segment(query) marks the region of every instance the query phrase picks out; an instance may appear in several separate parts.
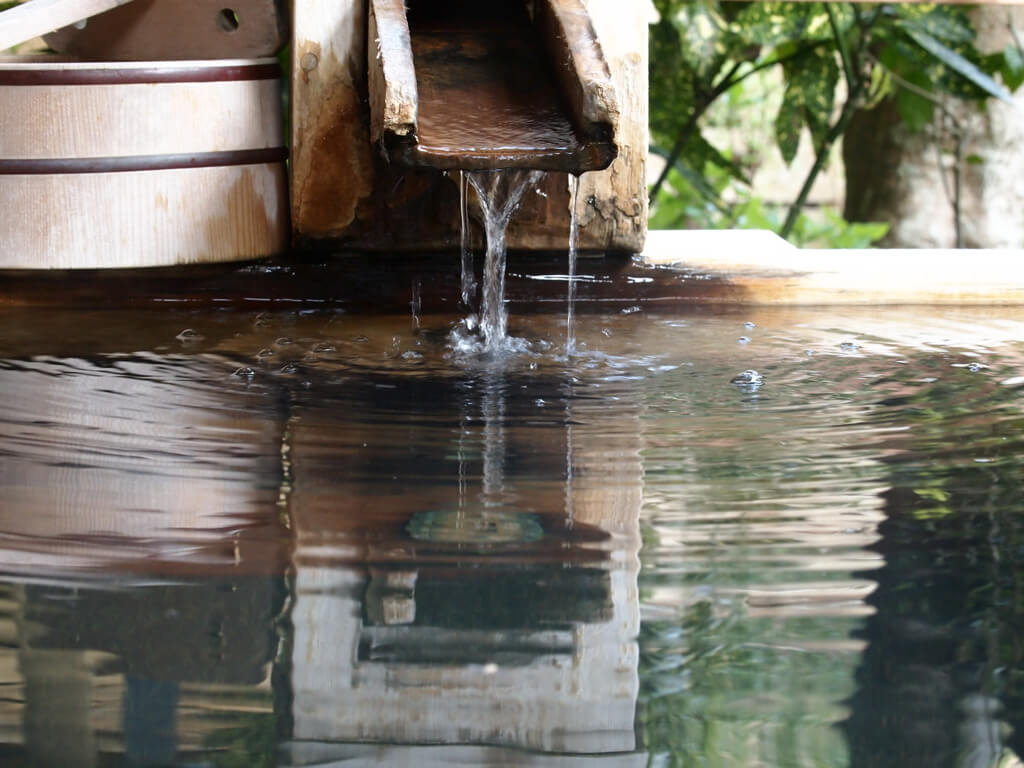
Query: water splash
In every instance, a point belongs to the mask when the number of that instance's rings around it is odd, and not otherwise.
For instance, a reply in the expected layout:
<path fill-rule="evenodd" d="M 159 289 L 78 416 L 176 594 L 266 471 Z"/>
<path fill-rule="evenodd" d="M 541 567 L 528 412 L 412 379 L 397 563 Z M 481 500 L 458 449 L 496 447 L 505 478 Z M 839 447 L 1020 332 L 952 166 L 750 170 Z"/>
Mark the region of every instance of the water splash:
<path fill-rule="evenodd" d="M 507 344 L 507 310 L 504 302 L 507 226 L 526 189 L 537 184 L 544 172 L 514 169 L 495 171 L 474 171 L 467 174 L 469 181 L 478 194 L 484 219 L 487 246 L 483 277 L 483 287 L 479 323 L 484 342 L 484 348 L 488 351 L 502 350 Z"/>

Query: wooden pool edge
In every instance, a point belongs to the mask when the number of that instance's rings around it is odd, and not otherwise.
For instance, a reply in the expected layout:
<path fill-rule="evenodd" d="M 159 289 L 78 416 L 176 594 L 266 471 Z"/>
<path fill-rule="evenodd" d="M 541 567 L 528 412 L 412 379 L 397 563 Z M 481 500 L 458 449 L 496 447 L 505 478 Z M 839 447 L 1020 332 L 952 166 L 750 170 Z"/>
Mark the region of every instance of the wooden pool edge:
<path fill-rule="evenodd" d="M 1024 249 L 866 249 L 860 250 L 798 249 L 768 230 L 651 230 L 641 258 L 644 264 L 702 276 L 728 288 L 715 300 L 738 304 L 810 306 L 819 305 L 920 305 L 990 306 L 1024 305 Z"/>

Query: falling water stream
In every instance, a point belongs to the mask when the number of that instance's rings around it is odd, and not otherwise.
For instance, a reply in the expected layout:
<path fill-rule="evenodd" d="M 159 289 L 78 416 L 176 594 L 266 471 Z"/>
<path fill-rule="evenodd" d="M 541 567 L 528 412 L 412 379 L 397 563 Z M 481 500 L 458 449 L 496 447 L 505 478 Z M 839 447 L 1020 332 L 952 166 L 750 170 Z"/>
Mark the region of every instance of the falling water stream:
<path fill-rule="evenodd" d="M 544 171 L 507 170 L 459 172 L 460 193 L 461 295 L 462 303 L 471 313 L 465 325 L 470 330 L 478 330 L 483 337 L 483 349 L 488 352 L 500 351 L 508 347 L 507 312 L 505 304 L 505 277 L 507 258 L 507 228 L 526 191 L 541 181 Z M 567 357 L 575 352 L 574 324 L 576 295 L 576 270 L 578 243 L 578 199 L 579 177 L 569 174 L 571 221 L 569 235 L 567 288 L 568 294 L 567 326 L 565 348 Z M 479 316 L 473 315 L 473 296 L 476 290 L 469 232 L 468 185 L 472 185 L 479 197 L 486 239 L 486 252 Z"/>
<path fill-rule="evenodd" d="M 516 170 L 473 172 L 468 174 L 469 180 L 479 196 L 486 235 L 486 250 L 480 318 L 480 327 L 487 351 L 500 350 L 507 342 L 507 311 L 504 300 L 506 256 L 506 234 L 508 225 L 527 188 L 536 184 L 543 174 L 543 171 Z"/>

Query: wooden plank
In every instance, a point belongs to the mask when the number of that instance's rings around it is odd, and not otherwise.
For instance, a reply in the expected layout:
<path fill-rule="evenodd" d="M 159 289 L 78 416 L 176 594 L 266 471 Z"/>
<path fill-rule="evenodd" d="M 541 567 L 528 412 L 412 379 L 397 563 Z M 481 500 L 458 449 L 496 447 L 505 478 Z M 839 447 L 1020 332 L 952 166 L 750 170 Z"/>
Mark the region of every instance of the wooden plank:
<path fill-rule="evenodd" d="M 0 13 L 0 51 L 6 50 L 23 42 L 75 23 L 125 4 L 132 0 L 30 0 Z"/>
<path fill-rule="evenodd" d="M 284 163 L 110 173 L 89 173 L 3 176 L 0 185 L 0 208 L 5 214 L 0 221 L 0 269 L 62 269 L 155 266 L 250 259 L 271 256 L 283 251 L 287 244 L 287 216 Z"/>
<path fill-rule="evenodd" d="M 64 85 L 3 85 L 5 77 L 27 72 L 90 73 L 108 68 L 91 64 L 31 64 L 25 61 L 13 64 L 0 62 L 0 160 L 44 158 L 96 158 L 232 151 L 283 146 L 279 78 L 237 81 Z M 116 70 L 128 74 L 147 69 L 147 64 Z"/>
<path fill-rule="evenodd" d="M 369 76 L 369 93 L 371 104 L 371 140 L 375 143 L 380 142 L 386 134 L 405 137 L 414 134 L 416 127 L 418 96 L 409 29 L 403 0 L 371 0 L 369 10 L 368 60 Z"/>
<path fill-rule="evenodd" d="M 372 193 L 374 176 L 368 118 L 361 93 L 367 78 L 367 12 L 365 0 L 302 0 L 293 4 L 291 205 L 294 228 L 300 237 L 324 238 L 342 236 L 356 218 L 360 203 Z"/>
<path fill-rule="evenodd" d="M 609 141 L 615 133 L 620 115 L 618 103 L 610 70 L 587 10 L 580 0 L 543 0 L 536 5 L 536 22 L 547 45 L 550 59 L 563 65 L 556 66 L 555 73 L 570 104 L 575 122 L 585 127 L 586 132 L 594 136 L 607 135 Z"/>
<path fill-rule="evenodd" d="M 746 230 L 698 231 L 662 231 L 652 231 L 642 256 L 647 263 L 669 266 L 728 285 L 728 290 L 722 292 L 722 300 L 730 303 L 763 305 L 1024 305 L 1024 254 L 1019 250 L 946 250 L 926 249 L 804 250 L 793 247 L 771 232 Z"/>

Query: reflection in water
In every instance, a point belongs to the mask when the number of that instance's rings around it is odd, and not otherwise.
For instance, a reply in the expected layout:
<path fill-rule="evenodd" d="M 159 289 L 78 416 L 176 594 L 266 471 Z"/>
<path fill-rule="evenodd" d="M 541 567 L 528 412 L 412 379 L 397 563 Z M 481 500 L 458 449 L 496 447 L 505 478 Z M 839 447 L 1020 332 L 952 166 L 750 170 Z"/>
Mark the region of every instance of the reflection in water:
<path fill-rule="evenodd" d="M 1022 748 L 1020 541 L 1022 325 L 1010 316 L 951 313 L 944 321 L 892 312 L 584 315 L 577 323 L 577 355 L 557 357 L 565 327 L 561 316 L 518 319 L 512 332 L 530 348 L 501 360 L 455 359 L 445 345 L 452 318 L 370 318 L 327 313 L 1 311 L 0 321 L 0 759 L 6 765 L 367 765 L 371 764 L 682 765 L 1010 765 Z M 764 374 L 759 389 L 729 384 L 747 368 Z"/>
<path fill-rule="evenodd" d="M 891 441 L 901 449 L 890 458 L 892 486 L 884 495 L 887 514 L 876 549 L 885 557 L 885 566 L 873 575 L 879 586 L 869 601 L 876 611 L 863 630 L 869 645 L 858 670 L 859 687 L 847 727 L 852 746 L 853 766 L 992 766 L 1024 752 L 1024 700 L 1022 696 L 1024 594 L 1020 558 L 1024 544 L 1024 522 L 1018 505 L 1024 481 L 1024 414 L 1019 390 L 997 383 L 1020 373 L 1019 367 L 1008 366 L 981 381 L 967 375 L 927 382 L 902 382 L 899 393 L 882 401 L 887 411 L 914 424 L 914 429 Z"/>

